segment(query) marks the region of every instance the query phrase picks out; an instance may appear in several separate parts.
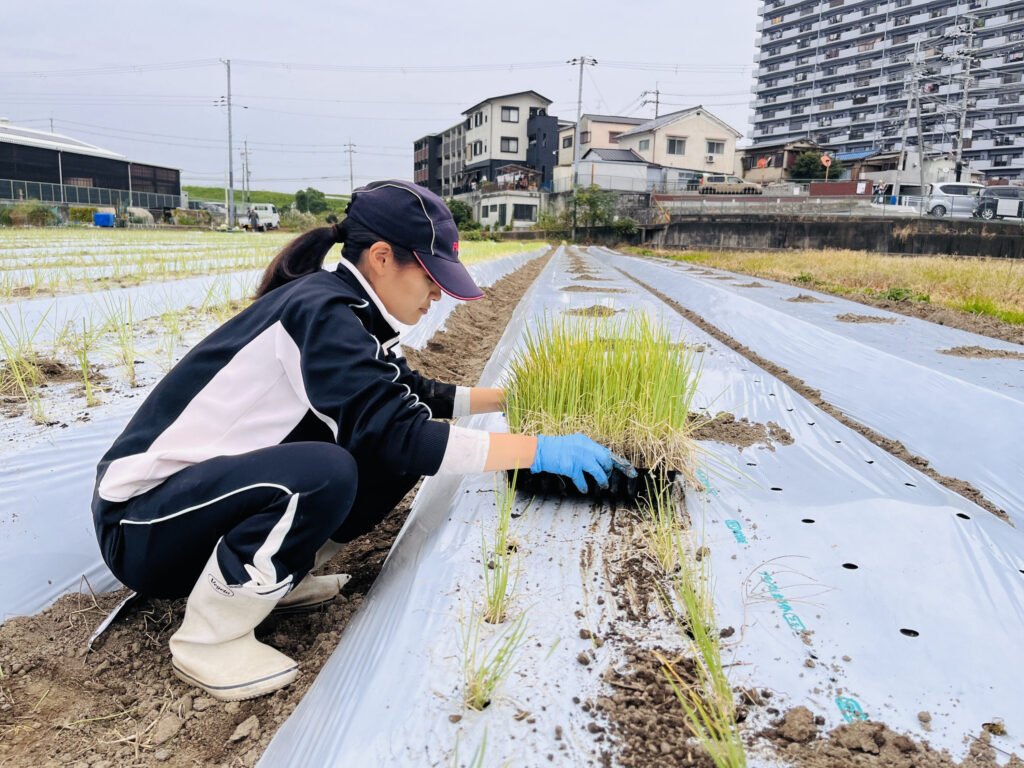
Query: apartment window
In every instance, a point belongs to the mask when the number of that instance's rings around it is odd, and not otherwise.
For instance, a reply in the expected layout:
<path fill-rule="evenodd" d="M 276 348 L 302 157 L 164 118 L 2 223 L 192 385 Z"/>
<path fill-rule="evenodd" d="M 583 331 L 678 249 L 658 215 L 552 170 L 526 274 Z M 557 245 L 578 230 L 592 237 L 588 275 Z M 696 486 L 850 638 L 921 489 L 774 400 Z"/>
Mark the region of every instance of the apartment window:
<path fill-rule="evenodd" d="M 684 138 L 672 137 L 667 138 L 667 153 L 671 155 L 681 155 L 685 154 L 685 145 L 686 143 Z"/>
<path fill-rule="evenodd" d="M 893 36 L 892 41 L 892 45 L 898 45 L 907 43 L 909 39 L 908 33 L 903 33 Z"/>
<path fill-rule="evenodd" d="M 1015 10 L 1010 12 L 1008 18 L 1011 20 L 1015 20 L 1024 18 L 1024 10 Z"/>
<path fill-rule="evenodd" d="M 834 32 L 827 35 L 827 42 L 833 42 L 839 40 L 842 35 L 838 32 Z"/>
<path fill-rule="evenodd" d="M 796 115 L 804 113 L 806 108 L 804 105 L 797 105 L 792 107 L 791 114 Z"/>
<path fill-rule="evenodd" d="M 839 57 L 840 50 L 837 48 L 833 48 L 828 50 L 827 50 L 825 55 L 827 59 L 831 59 Z"/>
<path fill-rule="evenodd" d="M 859 140 L 864 138 L 864 131 L 859 129 L 855 130 L 851 130 L 849 133 L 848 140 Z"/>
<path fill-rule="evenodd" d="M 802 82 L 808 80 L 808 73 L 804 72 L 794 74 L 794 82 Z"/>
<path fill-rule="evenodd" d="M 896 7 L 899 8 L 910 6 L 911 0 L 896 0 Z"/>
<path fill-rule="evenodd" d="M 843 0 L 830 0 L 829 5 L 830 8 L 838 7 L 843 5 Z"/>
<path fill-rule="evenodd" d="M 1010 154 L 1000 154 L 996 155 L 992 155 L 992 167 L 1005 167 L 1009 166 L 1011 158 Z"/>
<path fill-rule="evenodd" d="M 996 116 L 997 125 L 1001 126 L 1005 126 L 1012 125 L 1014 121 L 1015 115 L 1011 113 L 1003 113 Z"/>
<path fill-rule="evenodd" d="M 614 144 L 618 144 L 619 137 L 622 133 L 622 131 L 609 131 L 608 138 L 609 143 Z"/>
<path fill-rule="evenodd" d="M 834 25 L 842 23 L 843 19 L 841 15 L 835 15 L 828 17 L 827 22 L 830 25 Z"/>
<path fill-rule="evenodd" d="M 811 31 L 813 24 L 809 22 L 805 23 L 802 23 L 797 30 L 801 33 Z"/>
<path fill-rule="evenodd" d="M 1024 51 L 1014 51 L 1006 54 L 1004 58 L 1004 63 L 1016 62 L 1024 60 Z"/>
<path fill-rule="evenodd" d="M 483 112 L 478 112 L 474 114 L 473 120 L 474 122 L 474 127 L 478 127 L 483 124 Z"/>
<path fill-rule="evenodd" d="M 798 66 L 807 65 L 809 62 L 809 56 L 801 56 L 796 59 L 796 65 Z"/>
<path fill-rule="evenodd" d="M 862 9 L 862 16 L 868 16 L 873 14 L 877 12 L 878 6 L 873 4 L 866 6 Z"/>
<path fill-rule="evenodd" d="M 514 204 L 513 207 L 512 216 L 513 220 L 520 221 L 536 221 L 537 205 L 519 204 Z"/>
<path fill-rule="evenodd" d="M 474 156 L 477 156 L 483 154 L 483 142 L 479 140 L 472 143 L 472 152 Z"/>
<path fill-rule="evenodd" d="M 506 153 L 518 153 L 518 138 L 514 137 L 501 137 L 500 144 L 501 152 Z"/>
<path fill-rule="evenodd" d="M 708 141 L 706 146 L 707 148 L 707 154 L 725 154 L 725 142 L 715 141 Z"/>
<path fill-rule="evenodd" d="M 782 22 L 784 17 L 780 15 L 771 19 L 770 24 L 774 25 Z"/>
<path fill-rule="evenodd" d="M 867 51 L 873 50 L 876 40 L 871 40 L 869 41 L 863 41 L 858 44 L 858 51 L 862 52 Z M 859 62 L 858 65 L 862 64 L 865 62 Z M 870 62 L 868 62 L 868 66 L 870 67 Z"/>
<path fill-rule="evenodd" d="M 810 38 L 805 38 L 801 40 L 797 44 L 798 49 L 805 49 L 809 47 L 811 43 L 812 39 Z"/>
<path fill-rule="evenodd" d="M 803 16 L 811 15 L 814 11 L 814 5 L 810 5 L 805 7 L 801 8 L 800 15 Z"/>
<path fill-rule="evenodd" d="M 639 151 L 643 152 L 644 151 L 648 151 L 650 148 L 650 139 L 643 139 L 639 141 L 638 146 Z"/>
<path fill-rule="evenodd" d="M 855 81 L 855 85 L 859 88 L 868 87 L 870 84 L 870 77 L 858 77 Z"/>
<path fill-rule="evenodd" d="M 894 22 L 894 26 L 898 27 L 908 25 L 910 22 L 911 18 L 908 14 L 908 16 L 897 17 Z"/>
<path fill-rule="evenodd" d="M 852 100 L 853 105 L 859 105 L 866 104 L 868 99 L 867 95 L 856 95 Z"/>
<path fill-rule="evenodd" d="M 563 149 L 569 148 L 572 146 L 573 138 L 572 136 L 566 136 L 562 138 L 562 143 L 561 145 Z"/>
<path fill-rule="evenodd" d="M 778 71 L 780 67 L 780 63 L 774 63 L 768 64 L 765 68 L 767 72 L 774 72 Z"/>
<path fill-rule="evenodd" d="M 591 137 L 590 131 L 585 131 L 580 133 L 580 140 L 581 146 L 590 143 Z"/>
<path fill-rule="evenodd" d="M 822 102 L 819 102 L 818 106 L 819 110 L 825 111 L 830 110 L 834 108 L 834 101 L 826 101 Z"/>
<path fill-rule="evenodd" d="M 867 34 L 875 31 L 876 27 L 876 24 L 872 22 L 872 23 L 863 24 L 860 28 L 860 34 Z"/>
<path fill-rule="evenodd" d="M 1019 94 L 1015 93 L 1003 93 L 999 95 L 998 100 L 998 104 L 1014 104 L 1018 103 L 1019 99 Z"/>
<path fill-rule="evenodd" d="M 519 107 L 501 106 L 501 118 L 502 122 L 519 123 Z"/>
<path fill-rule="evenodd" d="M 946 8 L 933 9 L 930 14 L 930 18 L 938 18 L 942 17 L 946 15 Z"/>

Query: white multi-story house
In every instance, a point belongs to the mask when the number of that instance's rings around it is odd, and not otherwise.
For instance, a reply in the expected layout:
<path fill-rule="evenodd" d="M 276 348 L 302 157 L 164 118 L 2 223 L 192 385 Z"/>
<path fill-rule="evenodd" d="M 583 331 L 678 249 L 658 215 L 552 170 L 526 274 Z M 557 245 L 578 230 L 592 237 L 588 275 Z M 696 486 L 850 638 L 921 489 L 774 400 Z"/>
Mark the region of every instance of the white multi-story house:
<path fill-rule="evenodd" d="M 988 177 L 1024 178 L 1024 4 L 1020 0 L 769 0 L 759 7 L 759 35 L 752 106 L 753 148 L 807 137 L 837 153 L 902 150 L 902 136 L 906 129 L 909 149 L 918 150 L 916 109 L 908 111 L 909 79 L 916 67 L 920 81 L 922 130 L 926 155 L 951 157 L 957 148 L 965 63 L 961 54 L 970 41 L 966 33 L 973 30 L 974 56 L 967 102 L 967 117 L 963 155 L 972 169 L 984 171 Z"/>
<path fill-rule="evenodd" d="M 580 117 L 580 159 L 591 149 L 608 149 L 617 148 L 618 138 L 621 134 L 645 122 L 646 118 L 584 114 Z M 572 165 L 574 156 L 573 147 L 575 139 L 575 123 L 564 123 L 560 128 L 558 165 Z"/>
<path fill-rule="evenodd" d="M 547 108 L 552 101 L 531 90 L 489 98 L 474 105 L 462 113 L 466 118 L 464 179 L 471 187 L 486 182 L 494 182 L 499 174 L 499 169 L 512 164 L 526 166 L 532 126 L 530 121 L 547 116 Z M 557 133 L 557 119 L 550 117 L 550 142 L 553 146 Z M 553 157 L 548 162 L 549 169 L 555 165 Z"/>

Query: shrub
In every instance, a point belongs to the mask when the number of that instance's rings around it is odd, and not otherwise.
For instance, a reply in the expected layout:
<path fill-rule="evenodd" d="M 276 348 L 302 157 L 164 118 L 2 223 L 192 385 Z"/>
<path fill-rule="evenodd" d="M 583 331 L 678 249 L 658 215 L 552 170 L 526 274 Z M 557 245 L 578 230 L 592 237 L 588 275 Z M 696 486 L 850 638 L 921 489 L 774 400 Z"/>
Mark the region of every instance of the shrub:
<path fill-rule="evenodd" d="M 12 222 L 10 208 L 4 207 L 0 209 L 0 226 L 11 226 Z"/>
<path fill-rule="evenodd" d="M 59 218 L 52 207 L 37 201 L 27 202 L 8 209 L 11 224 L 17 226 L 51 226 L 59 223 Z"/>
<path fill-rule="evenodd" d="M 289 210 L 280 215 L 280 225 L 282 229 L 301 232 L 305 232 L 317 227 L 320 223 L 315 215 L 295 210 Z"/>
<path fill-rule="evenodd" d="M 637 231 L 637 221 L 630 217 L 622 217 L 613 222 L 613 228 L 616 234 L 622 237 L 634 235 Z"/>
<path fill-rule="evenodd" d="M 69 208 L 69 221 L 76 223 L 92 224 L 93 220 L 93 215 L 99 210 L 95 207 L 85 207 L 75 206 Z"/>

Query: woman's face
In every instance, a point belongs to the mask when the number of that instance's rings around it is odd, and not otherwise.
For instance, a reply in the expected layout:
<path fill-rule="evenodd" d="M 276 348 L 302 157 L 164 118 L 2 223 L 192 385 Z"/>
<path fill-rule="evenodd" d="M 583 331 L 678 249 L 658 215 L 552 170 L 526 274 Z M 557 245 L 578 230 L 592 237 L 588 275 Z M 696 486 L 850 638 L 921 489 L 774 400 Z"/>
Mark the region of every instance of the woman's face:
<path fill-rule="evenodd" d="M 390 314 L 405 325 L 414 325 L 426 314 L 432 302 L 441 299 L 441 291 L 419 263 L 399 265 L 387 243 L 378 242 L 373 245 L 363 257 L 368 262 L 364 274 Z"/>

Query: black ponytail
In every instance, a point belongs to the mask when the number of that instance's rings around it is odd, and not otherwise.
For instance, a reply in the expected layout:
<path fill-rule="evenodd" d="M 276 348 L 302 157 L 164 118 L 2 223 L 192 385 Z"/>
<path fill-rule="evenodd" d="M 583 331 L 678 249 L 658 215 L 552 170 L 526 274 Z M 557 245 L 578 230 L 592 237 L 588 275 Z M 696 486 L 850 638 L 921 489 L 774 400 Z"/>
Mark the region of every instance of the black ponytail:
<path fill-rule="evenodd" d="M 266 268 L 255 296 L 258 299 L 270 291 L 300 277 L 315 273 L 322 268 L 326 255 L 334 244 L 346 242 L 348 228 L 346 220 L 331 226 L 316 228 L 296 238 L 286 245 Z"/>

